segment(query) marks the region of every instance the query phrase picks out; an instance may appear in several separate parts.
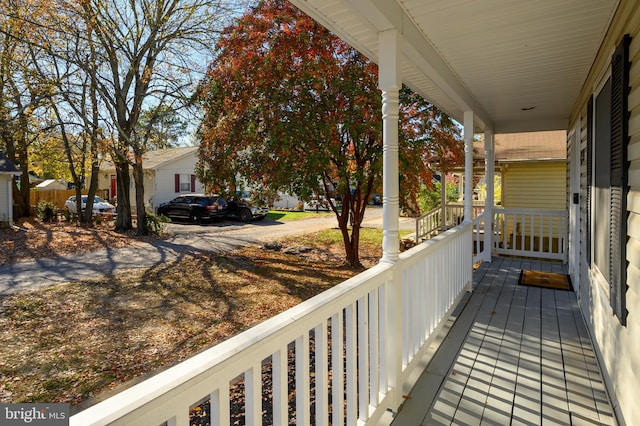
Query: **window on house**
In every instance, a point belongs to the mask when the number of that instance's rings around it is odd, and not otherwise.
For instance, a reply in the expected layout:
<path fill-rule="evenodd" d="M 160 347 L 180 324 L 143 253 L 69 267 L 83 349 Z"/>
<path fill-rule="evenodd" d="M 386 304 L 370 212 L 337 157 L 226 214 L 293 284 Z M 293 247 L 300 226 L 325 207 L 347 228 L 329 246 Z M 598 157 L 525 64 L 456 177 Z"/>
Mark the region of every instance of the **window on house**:
<path fill-rule="evenodd" d="M 592 108 L 589 104 L 588 128 L 592 131 L 593 141 L 588 134 L 587 139 L 588 149 L 592 149 L 592 164 L 588 165 L 587 174 L 590 186 L 591 204 L 587 207 L 591 226 L 588 230 L 587 240 L 592 249 L 587 253 L 588 259 L 608 286 L 610 303 L 614 313 L 621 323 L 625 326 L 627 317 L 626 302 L 627 280 L 626 274 L 627 212 L 628 174 L 627 149 L 629 137 L 628 127 L 629 62 L 629 48 L 630 38 L 627 34 L 616 49 L 611 62 L 611 74 L 596 95 Z M 592 165 L 592 174 L 588 167 Z"/>
<path fill-rule="evenodd" d="M 593 156 L 594 162 L 593 169 L 594 173 L 592 191 L 593 203 L 592 217 L 597 220 L 593 220 L 593 262 L 607 282 L 609 281 L 609 255 L 610 237 L 609 233 L 610 211 L 610 185 L 611 115 L 611 79 L 609 78 L 597 95 L 595 101 L 594 114 L 595 130 L 594 128 L 595 143 Z"/>
<path fill-rule="evenodd" d="M 175 174 L 175 192 L 178 193 L 195 192 L 195 174 Z"/>

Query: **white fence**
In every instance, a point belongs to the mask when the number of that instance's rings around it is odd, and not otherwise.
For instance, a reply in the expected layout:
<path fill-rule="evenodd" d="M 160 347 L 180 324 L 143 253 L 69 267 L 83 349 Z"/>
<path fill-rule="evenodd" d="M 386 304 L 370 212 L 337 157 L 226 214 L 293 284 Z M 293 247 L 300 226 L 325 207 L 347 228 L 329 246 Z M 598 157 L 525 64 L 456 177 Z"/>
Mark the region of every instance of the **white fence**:
<path fill-rule="evenodd" d="M 403 253 L 395 265 L 382 263 L 331 289 L 161 373 L 71 417 L 70 425 L 149 425 L 188 426 L 193 408 L 210 399 L 211 425 L 229 425 L 234 388 L 243 383 L 244 424 L 307 425 L 335 425 L 376 424 L 388 409 L 396 411 L 423 367 L 422 356 L 472 281 L 472 225 L 465 223 Z M 270 404 L 273 418 L 263 420 L 263 403 Z"/>
<path fill-rule="evenodd" d="M 541 210 L 519 209 L 494 209 L 494 254 L 500 254 L 551 259 L 567 260 L 568 215 L 566 210 Z"/>

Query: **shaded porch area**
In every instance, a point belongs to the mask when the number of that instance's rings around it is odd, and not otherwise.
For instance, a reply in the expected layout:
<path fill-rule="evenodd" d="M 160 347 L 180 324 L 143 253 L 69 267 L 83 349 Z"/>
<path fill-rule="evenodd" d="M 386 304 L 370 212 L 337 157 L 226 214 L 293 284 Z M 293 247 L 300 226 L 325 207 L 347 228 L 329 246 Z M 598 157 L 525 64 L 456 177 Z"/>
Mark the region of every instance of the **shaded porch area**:
<path fill-rule="evenodd" d="M 463 299 L 431 348 L 435 353 L 394 420 L 393 425 L 484 424 L 559 424 L 616 424 L 615 419 L 590 339 L 579 309 L 574 292 L 518 285 L 520 270 L 527 269 L 549 272 L 566 273 L 566 266 L 561 263 L 501 257 L 497 257 L 489 264 L 485 262 L 474 274 L 474 292 Z"/>

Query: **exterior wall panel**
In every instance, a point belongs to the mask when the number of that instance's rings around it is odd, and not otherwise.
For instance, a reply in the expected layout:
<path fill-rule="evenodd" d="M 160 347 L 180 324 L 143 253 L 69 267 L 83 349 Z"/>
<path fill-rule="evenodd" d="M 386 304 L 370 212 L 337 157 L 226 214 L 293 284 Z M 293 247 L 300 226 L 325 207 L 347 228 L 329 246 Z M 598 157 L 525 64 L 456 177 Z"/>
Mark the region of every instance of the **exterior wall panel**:
<path fill-rule="evenodd" d="M 505 184 L 502 193 L 504 208 L 551 209 L 566 209 L 567 203 L 567 167 L 565 163 L 546 163 L 517 164 L 512 163 L 503 168 L 503 181 Z"/>
<path fill-rule="evenodd" d="M 594 93 L 600 77 L 604 75 L 611 59 L 611 53 L 624 34 L 631 34 L 630 59 L 632 64 L 630 72 L 629 119 L 630 144 L 627 151 L 629 163 L 629 182 L 627 230 L 628 239 L 626 244 L 627 278 L 626 306 L 628 313 L 626 326 L 622 326 L 612 312 L 606 283 L 602 283 L 597 274 L 590 270 L 587 262 L 589 254 L 585 252 L 586 241 L 581 242 L 581 268 L 580 303 L 583 314 L 592 335 L 612 396 L 613 402 L 621 424 L 631 424 L 640 418 L 640 406 L 637 402 L 637 391 L 640 387 L 640 286 L 640 7 L 637 2 L 622 0 L 605 37 L 580 99 L 582 103 L 576 106 L 576 114 L 586 123 L 586 100 Z M 581 219 L 582 235 L 586 237 L 586 206 L 584 202 L 587 189 L 585 155 L 586 142 L 583 135 L 581 161 L 581 192 L 583 201 Z"/>
<path fill-rule="evenodd" d="M 174 161 L 167 162 L 159 166 L 154 170 L 145 169 L 144 174 L 144 183 L 145 193 L 144 195 L 145 205 L 150 206 L 153 211 L 162 203 L 170 200 L 174 198 L 178 195 L 175 191 L 175 174 L 182 174 L 191 175 L 195 174 L 195 168 L 197 161 L 197 152 L 190 153 L 192 154 L 182 156 Z M 115 174 L 115 170 L 106 170 L 104 169 L 100 171 L 98 189 L 99 187 L 98 195 L 103 196 L 108 193 L 111 183 L 111 175 Z M 135 209 L 136 204 L 135 195 L 135 183 L 133 177 L 133 173 L 131 170 L 130 181 L 131 179 L 130 196 L 132 209 Z M 205 188 L 196 178 L 195 193 L 203 193 Z"/>
<path fill-rule="evenodd" d="M 191 175 L 195 173 L 195 168 L 197 159 L 195 154 L 180 159 L 156 170 L 154 186 L 155 197 L 153 201 L 153 206 L 155 210 L 161 203 L 166 202 L 174 198 L 178 195 L 175 191 L 175 174 L 184 174 Z M 204 186 L 196 179 L 195 190 L 196 193 L 204 193 Z"/>
<path fill-rule="evenodd" d="M 588 223 L 586 214 L 587 212 L 585 202 L 587 199 L 587 169 L 586 160 L 587 156 L 586 152 L 587 146 L 587 109 L 585 104 L 582 109 L 580 115 L 581 128 L 580 151 L 580 198 L 581 202 L 580 221 L 580 233 L 582 237 L 588 234 L 587 229 Z M 581 303 L 581 308 L 585 318 L 591 318 L 592 314 L 592 306 L 591 285 L 584 285 L 585 277 L 589 276 L 588 262 L 585 261 L 588 256 L 586 238 L 581 238 L 580 245 L 580 277 L 582 281 L 579 288 L 579 299 Z"/>
<path fill-rule="evenodd" d="M 9 186 L 8 181 L 9 183 L 12 177 L 13 176 L 9 175 L 0 174 L 0 223 L 9 222 L 10 210 L 12 207 L 9 202 L 9 194 L 8 190 Z"/>

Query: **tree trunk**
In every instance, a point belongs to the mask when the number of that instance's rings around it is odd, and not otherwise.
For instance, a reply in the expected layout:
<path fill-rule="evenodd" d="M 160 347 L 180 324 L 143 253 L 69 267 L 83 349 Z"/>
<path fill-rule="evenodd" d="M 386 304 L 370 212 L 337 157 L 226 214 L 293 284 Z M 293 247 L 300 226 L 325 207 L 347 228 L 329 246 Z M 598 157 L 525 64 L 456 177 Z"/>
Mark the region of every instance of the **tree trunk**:
<path fill-rule="evenodd" d="M 116 166 L 117 192 L 117 212 L 116 231 L 121 232 L 125 232 L 132 229 L 131 209 L 129 191 L 130 184 L 129 165 L 128 161 L 119 159 L 115 164 Z"/>
<path fill-rule="evenodd" d="M 133 166 L 133 173 L 135 185 L 136 208 L 137 220 L 137 235 L 147 235 L 146 212 L 144 201 L 144 174 L 141 156 L 136 156 L 136 162 Z"/>
<path fill-rule="evenodd" d="M 31 216 L 30 203 L 30 189 L 29 172 L 27 151 L 26 146 L 18 152 L 18 161 L 22 175 L 20 179 L 21 184 L 18 192 L 19 196 L 17 200 L 20 216 L 26 217 Z"/>
<path fill-rule="evenodd" d="M 2 139 L 4 140 L 6 149 L 6 154 L 10 161 L 19 167 L 22 174 L 20 178 L 21 185 L 18 188 L 16 177 L 12 181 L 12 198 L 17 207 L 17 217 L 14 217 L 14 220 L 24 216 L 29 215 L 29 204 L 27 201 L 26 210 L 24 207 L 22 189 L 25 185 L 26 180 L 26 186 L 29 187 L 28 167 L 25 172 L 23 164 L 27 165 L 26 161 L 22 163 L 18 157 L 18 153 L 15 147 L 14 141 L 9 133 L 5 130 L 3 125 L 3 135 Z"/>
<path fill-rule="evenodd" d="M 350 267 L 360 267 L 361 263 L 359 259 L 359 237 L 360 229 L 364 214 L 364 210 L 355 204 L 357 204 L 358 197 L 352 197 L 348 185 L 346 190 L 343 194 L 343 203 L 342 210 L 339 214 L 336 210 L 336 214 L 338 221 L 338 225 L 342 235 L 345 251 L 345 258 Z M 351 234 L 349 234 L 349 224 L 351 221 Z"/>
<path fill-rule="evenodd" d="M 97 161 L 92 162 L 91 173 L 90 181 L 88 191 L 88 195 L 87 208 L 85 214 L 84 221 L 88 223 L 92 223 L 93 219 L 92 210 L 89 210 L 89 202 L 91 202 L 91 207 L 93 204 L 93 199 L 96 194 L 98 186 L 98 182 L 99 166 Z"/>

